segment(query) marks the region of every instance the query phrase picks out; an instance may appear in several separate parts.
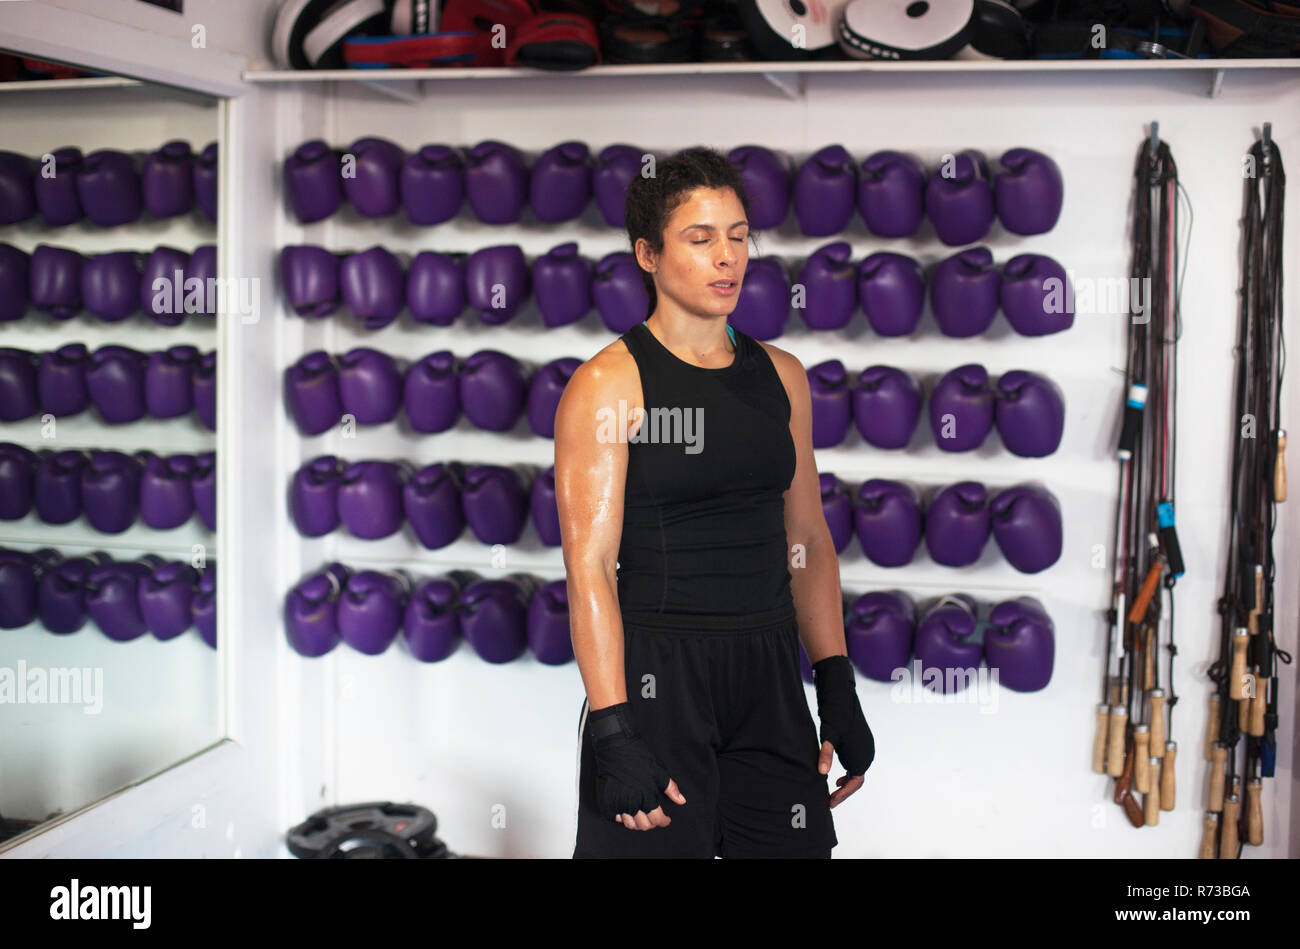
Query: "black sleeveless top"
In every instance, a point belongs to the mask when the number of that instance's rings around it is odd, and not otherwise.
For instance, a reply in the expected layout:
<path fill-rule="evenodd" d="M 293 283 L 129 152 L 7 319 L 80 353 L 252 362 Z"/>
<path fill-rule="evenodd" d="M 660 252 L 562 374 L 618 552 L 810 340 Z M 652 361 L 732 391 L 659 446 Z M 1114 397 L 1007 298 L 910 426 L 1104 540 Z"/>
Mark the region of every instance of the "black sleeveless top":
<path fill-rule="evenodd" d="M 792 482 L 796 466 L 795 449 L 789 429 L 791 410 L 784 386 L 767 352 L 751 337 L 733 327 L 736 352 L 731 366 L 715 369 L 697 367 L 678 358 L 657 339 L 643 321 L 621 336 L 639 367 L 646 416 L 629 442 L 622 535 L 618 558 L 617 587 L 621 611 L 740 615 L 792 605 L 783 495 Z"/>

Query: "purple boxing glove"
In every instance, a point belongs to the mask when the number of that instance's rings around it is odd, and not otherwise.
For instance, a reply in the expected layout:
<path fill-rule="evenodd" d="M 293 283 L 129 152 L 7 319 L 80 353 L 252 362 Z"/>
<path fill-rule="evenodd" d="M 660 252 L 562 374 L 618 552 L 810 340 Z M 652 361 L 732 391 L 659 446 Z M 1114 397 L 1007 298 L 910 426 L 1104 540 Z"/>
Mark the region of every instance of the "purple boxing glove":
<path fill-rule="evenodd" d="M 855 512 L 855 529 L 864 553 L 876 566 L 897 567 L 911 562 L 922 537 L 922 514 L 919 498 L 915 489 L 903 483 L 872 478 L 860 487 Z"/>
<path fill-rule="evenodd" d="M 893 682 L 895 670 L 905 670 L 912 653 L 915 624 L 914 606 L 909 596 L 899 591 L 867 593 L 854 600 L 845 623 L 845 634 L 849 657 L 857 669 L 865 676 L 876 681 Z"/>
<path fill-rule="evenodd" d="M 965 594 L 954 594 L 942 598 L 924 614 L 917 627 L 915 653 L 921 664 L 922 683 L 933 691 L 943 694 L 955 694 L 975 683 L 984 647 L 976 633 L 977 622 L 975 601 Z"/>
<path fill-rule="evenodd" d="M 973 481 L 964 481 L 949 486 L 938 493 L 927 508 L 925 515 L 925 537 L 927 549 L 935 562 L 946 566 L 959 567 L 975 563 L 979 559 L 991 533 L 991 516 L 988 507 L 988 496 L 984 485 Z"/>
<path fill-rule="evenodd" d="M 996 672 L 999 683 L 1015 691 L 1026 692 L 1039 691 L 1047 686 L 1051 679 L 1054 661 L 1054 625 L 1039 601 L 1030 597 L 1021 597 L 999 603 L 991 610 L 984 645 L 984 654 L 990 668 Z"/>
<path fill-rule="evenodd" d="M 1005 490 L 994 497 L 991 504 L 994 537 L 1006 560 L 1017 570 L 1024 573 L 1037 573 L 1054 564 L 1060 557 L 1062 550 L 1062 522 L 1059 502 L 1051 492 L 1032 484 L 1021 484 Z"/>
<path fill-rule="evenodd" d="M 857 268 L 859 301 L 870 325 L 880 336 L 900 336 L 912 333 L 919 322 L 925 299 L 925 277 L 917 261 L 904 255 L 888 252 L 879 252 L 866 257 Z"/>

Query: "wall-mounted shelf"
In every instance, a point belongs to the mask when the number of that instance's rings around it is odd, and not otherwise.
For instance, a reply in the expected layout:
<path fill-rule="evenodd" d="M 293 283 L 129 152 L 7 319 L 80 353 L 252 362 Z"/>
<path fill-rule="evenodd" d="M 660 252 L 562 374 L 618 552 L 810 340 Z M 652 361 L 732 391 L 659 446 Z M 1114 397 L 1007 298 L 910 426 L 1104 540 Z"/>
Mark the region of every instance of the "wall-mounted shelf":
<path fill-rule="evenodd" d="M 139 80 L 116 76 L 104 76 L 49 80 L 15 81 L 0 83 L 0 93 L 6 92 L 59 91 L 130 87 L 145 85 Z"/>
<path fill-rule="evenodd" d="M 954 74 L 1145 73 L 1198 73 L 1206 75 L 1208 96 L 1218 95 L 1227 72 L 1258 70 L 1289 70 L 1300 76 L 1300 58 L 1281 59 L 1055 60 L 955 60 L 912 62 L 888 62 L 884 61 L 685 63 L 599 66 L 572 72 L 545 72 L 523 68 L 347 69 L 335 70 L 247 70 L 243 78 L 250 83 L 360 82 L 400 99 L 415 100 L 423 95 L 425 81 L 489 80 L 534 80 L 540 77 L 585 80 L 606 78 L 747 75 L 761 76 L 793 99 L 803 94 L 805 76 L 819 74 Z"/>

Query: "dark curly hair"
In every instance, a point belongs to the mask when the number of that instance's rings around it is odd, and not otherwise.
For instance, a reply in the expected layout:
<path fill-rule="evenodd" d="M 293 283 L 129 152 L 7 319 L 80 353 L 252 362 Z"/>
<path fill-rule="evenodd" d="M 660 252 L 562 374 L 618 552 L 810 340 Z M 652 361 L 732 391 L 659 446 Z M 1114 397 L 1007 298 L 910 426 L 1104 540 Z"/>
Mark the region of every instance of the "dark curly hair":
<path fill-rule="evenodd" d="M 631 180 L 626 199 L 626 226 L 630 245 L 634 254 L 638 239 L 644 239 L 656 253 L 661 253 L 664 246 L 663 234 L 669 217 L 697 188 L 732 189 L 748 217 L 750 210 L 750 202 L 737 167 L 729 162 L 724 154 L 712 148 L 696 147 L 679 152 L 665 160 L 655 163 L 653 176 L 639 174 Z M 649 295 L 648 317 L 656 308 L 657 296 L 652 275 L 642 268 L 641 274 Z"/>

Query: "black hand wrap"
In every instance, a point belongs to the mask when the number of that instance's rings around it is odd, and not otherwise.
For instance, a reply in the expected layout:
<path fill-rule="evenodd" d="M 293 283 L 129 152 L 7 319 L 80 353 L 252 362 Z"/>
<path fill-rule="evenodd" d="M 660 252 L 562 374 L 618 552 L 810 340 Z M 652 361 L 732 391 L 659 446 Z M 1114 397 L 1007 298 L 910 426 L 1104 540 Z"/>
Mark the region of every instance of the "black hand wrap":
<path fill-rule="evenodd" d="M 830 656 L 812 666 L 817 698 L 821 740 L 832 744 L 841 764 L 850 776 L 863 775 L 874 760 L 875 750 L 874 737 L 866 721 L 857 696 L 853 667 L 847 656 Z"/>
<path fill-rule="evenodd" d="M 659 806 L 658 793 L 667 788 L 670 778 L 665 768 L 639 735 L 631 716 L 630 703 L 625 702 L 587 713 L 586 729 L 592 736 L 596 765 L 596 787 L 597 807 L 603 817 L 612 820 L 623 814 L 635 815 L 639 810 L 648 814 Z"/>

